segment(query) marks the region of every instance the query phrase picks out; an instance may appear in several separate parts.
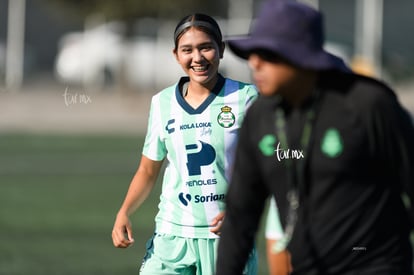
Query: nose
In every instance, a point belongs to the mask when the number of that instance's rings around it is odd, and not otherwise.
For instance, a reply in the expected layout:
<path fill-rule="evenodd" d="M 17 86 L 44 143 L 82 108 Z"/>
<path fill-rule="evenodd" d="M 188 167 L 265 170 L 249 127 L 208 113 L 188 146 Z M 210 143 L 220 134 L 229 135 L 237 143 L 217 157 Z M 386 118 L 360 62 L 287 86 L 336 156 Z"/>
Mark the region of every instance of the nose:
<path fill-rule="evenodd" d="M 200 61 L 204 58 L 203 55 L 201 51 L 197 49 L 196 48 L 193 52 L 193 57 L 192 57 L 195 62 Z"/>
<path fill-rule="evenodd" d="M 258 55 L 254 53 L 253 53 L 249 55 L 248 62 L 248 67 L 249 65 L 250 69 L 255 70 L 259 67 L 261 60 L 259 56 L 260 55 Z"/>

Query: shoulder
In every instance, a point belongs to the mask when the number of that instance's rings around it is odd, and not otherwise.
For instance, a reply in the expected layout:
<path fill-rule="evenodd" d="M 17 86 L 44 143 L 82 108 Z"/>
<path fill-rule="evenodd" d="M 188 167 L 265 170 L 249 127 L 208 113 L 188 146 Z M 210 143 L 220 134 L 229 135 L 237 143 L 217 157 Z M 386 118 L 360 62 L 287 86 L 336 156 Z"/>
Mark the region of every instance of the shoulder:
<path fill-rule="evenodd" d="M 347 77 L 353 78 L 353 83 L 351 91 L 351 96 L 358 97 L 362 100 L 368 103 L 370 102 L 375 103 L 384 100 L 396 100 L 396 95 L 394 92 L 386 83 L 376 79 L 360 75 L 351 75 Z"/>
<path fill-rule="evenodd" d="M 225 96 L 232 95 L 232 94 L 237 96 L 239 102 L 244 102 L 245 107 L 246 106 L 250 106 L 257 98 L 259 94 L 257 90 L 255 85 L 252 84 L 227 78 L 225 78 L 225 88 L 224 94 Z"/>
<path fill-rule="evenodd" d="M 396 128 L 405 129 L 412 128 L 412 120 L 408 112 L 400 102 L 395 92 L 385 83 L 376 79 L 355 74 L 347 74 L 339 76 L 335 76 L 328 82 L 332 83 L 324 89 L 324 98 L 330 98 L 323 101 L 325 109 L 335 113 L 343 119 L 344 115 L 355 119 L 368 129 L 377 129 L 376 132 L 382 132 L 386 129 L 393 129 L 394 132 Z M 343 112 L 338 112 L 339 109 Z"/>
<path fill-rule="evenodd" d="M 352 73 L 346 73 L 328 72 L 322 74 L 320 85 L 327 94 L 332 93 L 344 98 L 347 103 L 360 109 L 368 110 L 382 106 L 391 104 L 392 105 L 397 102 L 397 97 L 395 93 L 386 83 L 374 78 Z"/>
<path fill-rule="evenodd" d="M 179 83 L 176 83 L 163 89 L 155 93 L 152 97 L 152 103 L 160 102 L 160 100 L 169 100 L 175 95 L 178 84 Z"/>
<path fill-rule="evenodd" d="M 248 110 L 245 117 L 249 117 L 250 120 L 257 121 L 267 121 L 268 118 L 271 117 L 278 104 L 279 100 L 277 97 L 269 97 L 261 96 L 259 95 L 256 100 L 252 103 Z"/>
<path fill-rule="evenodd" d="M 174 84 L 167 87 L 166 87 L 155 94 L 154 96 L 166 96 L 172 94 L 170 93 L 175 93 L 176 90 L 179 84 L 178 82 Z"/>
<path fill-rule="evenodd" d="M 233 87 L 233 89 L 236 89 L 240 91 L 242 90 L 247 91 L 249 91 L 257 94 L 258 92 L 255 85 L 251 83 L 244 82 L 228 78 L 225 78 L 225 85 L 228 87 Z"/>

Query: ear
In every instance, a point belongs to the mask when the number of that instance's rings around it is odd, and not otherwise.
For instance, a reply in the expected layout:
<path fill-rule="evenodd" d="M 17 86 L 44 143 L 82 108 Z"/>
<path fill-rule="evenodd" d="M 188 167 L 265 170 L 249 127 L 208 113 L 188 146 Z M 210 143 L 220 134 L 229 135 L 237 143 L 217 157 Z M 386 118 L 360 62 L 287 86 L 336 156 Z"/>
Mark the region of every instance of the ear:
<path fill-rule="evenodd" d="M 178 57 L 177 50 L 178 49 L 174 48 L 173 47 L 172 52 L 177 62 L 180 63 Z"/>

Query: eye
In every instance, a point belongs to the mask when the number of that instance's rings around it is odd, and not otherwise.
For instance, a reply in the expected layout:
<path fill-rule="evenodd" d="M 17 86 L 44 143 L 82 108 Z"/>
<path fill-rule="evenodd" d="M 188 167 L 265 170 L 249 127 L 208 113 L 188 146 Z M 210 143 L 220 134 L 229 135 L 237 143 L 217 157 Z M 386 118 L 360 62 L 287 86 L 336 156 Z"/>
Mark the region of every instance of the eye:
<path fill-rule="evenodd" d="M 181 52 L 186 53 L 191 53 L 192 51 L 193 50 L 189 47 L 184 47 L 186 48 L 181 48 Z"/>
<path fill-rule="evenodd" d="M 203 46 L 199 49 L 202 51 L 208 51 L 213 49 L 214 48 L 210 45 L 207 45 Z"/>

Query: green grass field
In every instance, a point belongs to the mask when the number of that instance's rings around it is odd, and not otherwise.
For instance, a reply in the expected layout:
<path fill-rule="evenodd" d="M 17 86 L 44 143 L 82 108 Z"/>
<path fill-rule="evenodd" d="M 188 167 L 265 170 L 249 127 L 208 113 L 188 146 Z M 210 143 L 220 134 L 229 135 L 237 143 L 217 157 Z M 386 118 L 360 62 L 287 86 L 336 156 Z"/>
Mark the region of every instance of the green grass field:
<path fill-rule="evenodd" d="M 111 232 L 115 215 L 123 199 L 139 161 L 143 137 L 125 136 L 79 136 L 0 134 L 0 275 L 37 275 L 49 275 L 138 274 L 138 269 L 144 253 L 145 242 L 152 235 L 160 188 L 159 182 L 145 203 L 132 217 L 135 240 L 134 246 L 125 250 L 113 248 L 111 237 Z M 258 239 L 259 262 L 260 266 L 259 274 L 267 274 L 262 233 Z"/>

